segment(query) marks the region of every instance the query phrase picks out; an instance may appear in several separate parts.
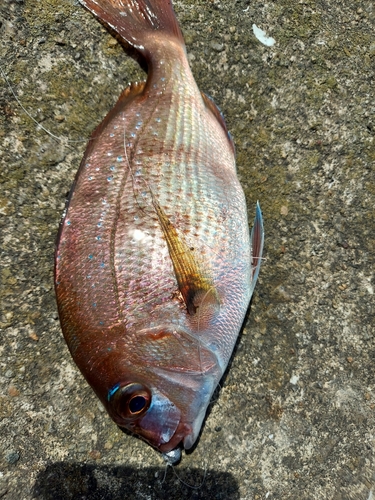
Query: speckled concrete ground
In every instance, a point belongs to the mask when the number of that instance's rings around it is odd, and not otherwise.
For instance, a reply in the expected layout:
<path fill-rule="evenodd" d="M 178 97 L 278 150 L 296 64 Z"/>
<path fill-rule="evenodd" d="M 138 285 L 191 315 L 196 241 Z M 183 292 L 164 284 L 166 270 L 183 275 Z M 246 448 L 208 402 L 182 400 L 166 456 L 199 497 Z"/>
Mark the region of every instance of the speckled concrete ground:
<path fill-rule="evenodd" d="M 249 314 L 229 372 L 208 417 L 198 446 L 174 471 L 165 468 L 160 456 L 144 443 L 121 432 L 107 416 L 73 364 L 61 334 L 55 304 L 52 277 L 54 241 L 65 200 L 90 132 L 106 113 L 128 81 L 142 78 L 140 71 L 92 16 L 72 0 L 2 0 L 0 7 L 0 65 L 25 109 L 41 124 L 63 140 L 57 142 L 26 117 L 0 74 L 1 243 L 0 444 L 0 497 L 7 499 L 157 499 L 161 498 L 244 499 L 375 499 L 375 375 L 374 302 L 375 102 L 375 7 L 372 1 L 277 0 L 265 4 L 257 0 L 181 0 L 174 2 L 186 39 L 192 68 L 200 88 L 212 96 L 222 109 L 236 142 L 239 174 L 245 188 L 251 220 L 257 198 L 262 203 L 266 232 L 265 260 Z M 278 42 L 271 48 L 263 46 L 252 34 L 252 23 L 266 30 Z M 201 489 L 189 489 L 176 478 L 199 485 L 206 474 Z"/>

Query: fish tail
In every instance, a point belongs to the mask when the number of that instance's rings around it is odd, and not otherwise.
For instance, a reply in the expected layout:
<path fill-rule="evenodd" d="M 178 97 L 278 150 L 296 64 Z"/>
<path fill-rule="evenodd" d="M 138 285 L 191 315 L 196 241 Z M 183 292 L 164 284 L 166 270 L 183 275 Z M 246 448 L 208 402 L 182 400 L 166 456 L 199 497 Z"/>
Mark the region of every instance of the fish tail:
<path fill-rule="evenodd" d="M 184 45 L 183 37 L 180 29 L 170 0 L 78 0 L 84 6 L 112 31 L 114 31 L 125 45 L 129 45 L 138 51 L 147 58 L 151 56 L 150 52 L 159 37 L 151 36 L 161 32 L 162 35 L 176 39 Z"/>

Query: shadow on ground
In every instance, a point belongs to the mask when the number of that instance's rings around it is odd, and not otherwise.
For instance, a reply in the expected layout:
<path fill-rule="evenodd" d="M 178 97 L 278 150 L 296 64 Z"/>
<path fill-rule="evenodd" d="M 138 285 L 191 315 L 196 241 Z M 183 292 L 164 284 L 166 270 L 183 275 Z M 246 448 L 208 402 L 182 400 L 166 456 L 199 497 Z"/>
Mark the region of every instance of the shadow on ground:
<path fill-rule="evenodd" d="M 79 463 L 58 462 L 49 465 L 39 473 L 32 491 L 32 498 L 43 500 L 81 500 L 85 499 L 96 500 L 120 500 L 139 498 L 147 498 L 153 500 L 169 498 L 231 500 L 240 499 L 238 485 L 234 477 L 229 473 L 198 469 L 177 469 L 176 473 L 169 467 L 165 475 L 165 469 L 156 467 L 141 469 L 123 466 L 98 466 Z M 192 489 L 180 481 L 197 486 Z M 177 472 L 180 480 L 176 477 Z"/>

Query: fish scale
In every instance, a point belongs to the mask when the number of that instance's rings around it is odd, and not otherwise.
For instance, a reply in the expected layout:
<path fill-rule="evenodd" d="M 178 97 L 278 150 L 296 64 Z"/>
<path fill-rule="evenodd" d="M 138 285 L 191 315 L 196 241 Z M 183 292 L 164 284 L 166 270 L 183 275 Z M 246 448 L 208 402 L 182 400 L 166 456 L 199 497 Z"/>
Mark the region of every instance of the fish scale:
<path fill-rule="evenodd" d="M 83 4 L 145 58 L 148 69 L 147 82 L 130 85 L 92 135 L 71 191 L 65 216 L 62 221 L 56 249 L 56 294 L 63 333 L 75 361 L 114 421 L 119 425 L 137 434 L 163 453 L 192 447 L 197 438 L 211 397 L 228 363 L 252 294 L 259 268 L 263 242 L 263 227 L 259 206 L 250 242 L 245 197 L 236 175 L 234 149 L 221 114 L 211 100 L 200 93 L 189 67 L 182 37 L 169 0 L 82 0 Z"/>

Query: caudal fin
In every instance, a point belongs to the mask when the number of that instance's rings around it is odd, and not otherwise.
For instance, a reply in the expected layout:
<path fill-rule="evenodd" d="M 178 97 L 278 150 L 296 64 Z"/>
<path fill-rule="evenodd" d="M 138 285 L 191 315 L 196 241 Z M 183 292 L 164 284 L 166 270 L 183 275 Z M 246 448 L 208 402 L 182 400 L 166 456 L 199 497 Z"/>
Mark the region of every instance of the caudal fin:
<path fill-rule="evenodd" d="M 150 37 L 157 32 L 163 32 L 163 35 L 176 38 L 183 43 L 183 38 L 173 10 L 172 4 L 170 0 L 79 0 L 81 4 L 94 14 L 101 22 L 117 33 L 120 39 L 147 57 L 152 49 L 152 40 L 150 48 Z"/>
<path fill-rule="evenodd" d="M 259 202 L 257 202 L 256 210 L 256 214 L 251 234 L 251 243 L 252 273 L 251 292 L 251 296 L 254 290 L 259 273 L 262 257 L 263 248 L 264 242 L 264 233 L 262 213 L 260 207 Z"/>

